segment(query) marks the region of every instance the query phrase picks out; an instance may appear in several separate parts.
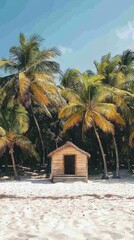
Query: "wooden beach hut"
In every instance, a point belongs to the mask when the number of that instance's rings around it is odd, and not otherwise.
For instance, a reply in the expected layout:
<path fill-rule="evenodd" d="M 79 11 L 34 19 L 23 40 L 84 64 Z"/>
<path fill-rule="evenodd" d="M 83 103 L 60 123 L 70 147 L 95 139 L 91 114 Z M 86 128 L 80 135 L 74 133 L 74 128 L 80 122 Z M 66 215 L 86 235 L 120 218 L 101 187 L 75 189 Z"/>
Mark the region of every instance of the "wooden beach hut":
<path fill-rule="evenodd" d="M 47 156 L 51 157 L 51 178 L 54 183 L 56 182 L 75 181 L 83 181 L 87 182 L 88 178 L 88 159 L 90 158 L 90 154 L 82 150 L 72 143 L 71 142 L 67 142 L 67 143 L 60 147 L 48 154 L 50 155 Z"/>

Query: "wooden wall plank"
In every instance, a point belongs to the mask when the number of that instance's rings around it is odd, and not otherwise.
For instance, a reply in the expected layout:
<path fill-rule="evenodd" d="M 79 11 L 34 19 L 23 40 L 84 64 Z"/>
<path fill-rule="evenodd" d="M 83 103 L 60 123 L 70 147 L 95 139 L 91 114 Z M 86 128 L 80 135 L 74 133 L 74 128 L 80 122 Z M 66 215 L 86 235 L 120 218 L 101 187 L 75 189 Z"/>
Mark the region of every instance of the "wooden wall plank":
<path fill-rule="evenodd" d="M 85 176 L 87 179 L 88 173 L 88 163 L 87 156 L 83 153 L 80 152 L 71 146 L 66 146 L 66 147 L 57 152 L 53 154 L 51 163 L 52 165 L 52 176 L 64 175 L 64 155 L 75 155 L 75 174 L 77 177 L 80 176 Z"/>

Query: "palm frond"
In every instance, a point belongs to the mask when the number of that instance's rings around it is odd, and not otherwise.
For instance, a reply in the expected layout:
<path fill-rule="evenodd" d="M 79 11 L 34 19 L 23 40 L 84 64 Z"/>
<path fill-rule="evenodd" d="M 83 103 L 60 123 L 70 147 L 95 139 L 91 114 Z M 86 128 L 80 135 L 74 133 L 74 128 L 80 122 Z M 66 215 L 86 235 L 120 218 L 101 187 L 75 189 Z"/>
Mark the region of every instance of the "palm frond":
<path fill-rule="evenodd" d="M 4 155 L 3 154 L 6 150 L 6 149 L 10 143 L 7 137 L 8 136 L 4 136 L 0 137 L 0 155 Z"/>
<path fill-rule="evenodd" d="M 124 125 L 125 125 L 125 122 L 122 116 L 118 113 L 115 114 L 115 119 L 114 120 L 117 124 Z"/>
<path fill-rule="evenodd" d="M 133 92 L 134 88 L 134 80 L 133 75 L 128 78 L 127 79 L 123 84 L 123 88 L 130 92 L 131 94 Z"/>
<path fill-rule="evenodd" d="M 44 49 L 42 52 L 42 53 L 44 57 L 44 58 L 49 59 L 53 58 L 57 56 L 60 56 L 61 54 L 59 50 L 55 47 L 48 49 Z"/>
<path fill-rule="evenodd" d="M 102 75 L 97 74 L 99 75 L 95 75 L 88 77 L 88 81 L 89 85 L 95 85 L 96 84 L 97 85 L 101 83 L 102 83 L 102 81 L 104 78 L 104 76 Z"/>
<path fill-rule="evenodd" d="M 51 74 L 60 72 L 60 67 L 58 63 L 54 61 L 51 60 L 51 58 L 53 58 L 58 55 L 58 50 L 55 49 L 57 48 L 53 48 L 51 49 L 40 51 L 38 51 L 35 55 L 35 56 L 29 66 L 29 71 L 33 72 L 42 73 Z"/>
<path fill-rule="evenodd" d="M 35 34 L 31 35 L 29 39 L 30 43 L 33 42 L 31 43 L 39 44 L 37 46 L 39 47 L 41 42 L 44 40 L 39 34 Z"/>
<path fill-rule="evenodd" d="M 36 73 L 34 74 L 34 78 L 37 82 L 38 80 L 43 82 L 47 84 L 48 83 L 52 83 L 53 85 L 54 81 L 54 77 L 51 75 L 44 73 Z"/>
<path fill-rule="evenodd" d="M 124 74 L 120 71 L 121 72 L 119 72 L 116 74 L 117 84 L 116 86 L 118 87 L 122 86 L 122 83 L 123 85 L 126 81 L 126 78 Z"/>
<path fill-rule="evenodd" d="M 3 68 L 5 72 L 8 71 L 10 71 L 12 74 L 12 72 L 16 73 L 17 68 L 17 64 L 11 60 L 10 59 L 8 60 L 5 58 L 3 58 L 0 62 L 0 67 L 2 70 Z"/>
<path fill-rule="evenodd" d="M 87 128 L 93 127 L 92 126 L 93 121 L 92 114 L 91 110 L 87 110 L 85 114 L 85 116 L 84 121 Z"/>
<path fill-rule="evenodd" d="M 30 140 L 27 138 L 23 136 L 17 136 L 16 139 L 16 145 L 18 146 L 23 150 L 27 152 L 32 156 L 38 160 L 40 159 L 39 156 Z"/>
<path fill-rule="evenodd" d="M 73 90 L 71 89 L 66 89 L 68 88 L 61 90 L 61 93 L 62 97 L 63 97 L 69 101 L 69 102 L 74 103 L 82 104 L 82 100 L 80 96 Z"/>
<path fill-rule="evenodd" d="M 66 88 L 72 89 L 77 91 L 81 89 L 82 82 L 81 81 L 81 76 L 80 72 L 76 69 L 68 69 L 61 75 L 60 79 L 61 85 L 65 87 Z"/>
<path fill-rule="evenodd" d="M 24 33 L 20 33 L 19 38 L 20 43 L 23 47 L 24 46 L 26 41 Z"/>
<path fill-rule="evenodd" d="M 86 74 L 90 77 L 95 75 L 95 73 L 91 70 L 90 69 L 86 70 L 83 74 Z"/>
<path fill-rule="evenodd" d="M 130 110 L 128 105 L 127 104 L 126 99 L 125 101 L 125 96 L 124 98 L 119 95 L 114 95 L 112 98 L 114 103 L 115 103 L 117 107 L 121 110 L 122 114 L 127 115 L 125 114 L 129 114 Z"/>
<path fill-rule="evenodd" d="M 13 118 L 14 120 L 13 119 L 12 129 L 15 133 L 20 134 L 26 133 L 29 127 L 29 121 L 28 114 L 25 108 L 20 104 L 19 106 L 14 106 Z"/>
<path fill-rule="evenodd" d="M 114 120 L 115 118 L 116 110 L 116 106 L 114 104 L 108 103 L 99 103 L 95 105 L 94 110 L 99 113 L 103 115 L 108 119 L 110 120 Z"/>
<path fill-rule="evenodd" d="M 62 118 L 67 118 L 76 113 L 79 111 L 83 111 L 83 106 L 77 104 L 71 103 L 61 108 L 61 110 L 59 112 L 59 116 L 60 120 Z"/>
<path fill-rule="evenodd" d="M 4 128 L 0 127 L 0 137 L 2 137 L 6 135 L 6 132 Z"/>
<path fill-rule="evenodd" d="M 103 132 L 110 133 L 114 134 L 114 128 L 111 122 L 106 119 L 105 117 L 98 113 L 94 111 L 93 112 L 93 116 L 95 123 Z"/>
<path fill-rule="evenodd" d="M 134 52 L 133 52 L 129 49 L 128 49 L 124 51 L 120 56 L 119 68 L 121 72 L 125 74 L 126 77 L 129 73 L 133 73 L 134 57 Z"/>
<path fill-rule="evenodd" d="M 49 101 L 49 100 L 47 96 L 42 89 L 37 83 L 38 82 L 34 83 L 35 82 L 31 83 L 30 87 L 33 95 L 33 98 L 40 104 L 44 105 L 48 105 Z"/>
<path fill-rule="evenodd" d="M 44 91 L 45 92 L 51 94 L 55 94 L 57 90 L 57 86 L 51 81 L 49 81 L 50 79 L 50 75 L 48 79 L 46 76 L 46 80 L 44 77 L 44 73 L 43 75 L 41 74 L 37 75 L 39 74 L 36 74 L 34 82 L 38 84 Z M 47 76 L 49 75 L 45 75 Z"/>
<path fill-rule="evenodd" d="M 6 60 L 1 60 L 0 63 L 0 67 L 4 67 L 3 66 L 8 63 L 8 61 Z"/>
<path fill-rule="evenodd" d="M 94 108 L 94 110 L 102 115 L 107 119 L 111 121 L 115 121 L 117 123 L 121 125 L 124 125 L 125 123 L 122 116 L 117 112 L 116 107 L 114 104 L 108 103 L 98 103 Z"/>
<path fill-rule="evenodd" d="M 76 125 L 81 121 L 82 121 L 83 116 L 82 113 L 77 113 L 73 115 L 64 123 L 63 130 L 65 131 L 70 128 L 74 126 L 75 125 Z"/>
<path fill-rule="evenodd" d="M 20 72 L 19 75 L 19 82 L 20 94 L 23 101 L 24 99 L 24 97 L 27 92 L 28 92 L 30 84 L 30 79 L 27 77 L 26 76 L 24 72 Z"/>

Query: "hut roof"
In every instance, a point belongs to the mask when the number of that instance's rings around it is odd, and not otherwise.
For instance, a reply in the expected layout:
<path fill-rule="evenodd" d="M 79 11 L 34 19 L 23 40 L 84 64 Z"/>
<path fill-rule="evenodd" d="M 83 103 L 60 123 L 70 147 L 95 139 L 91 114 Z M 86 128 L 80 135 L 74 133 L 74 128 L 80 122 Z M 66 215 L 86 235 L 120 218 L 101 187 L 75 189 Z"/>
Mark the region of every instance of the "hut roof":
<path fill-rule="evenodd" d="M 71 146 L 75 148 L 75 149 L 88 156 L 88 157 L 92 156 L 87 152 L 86 152 L 83 150 L 77 147 L 76 145 L 69 141 L 68 140 L 65 144 L 58 148 L 48 154 L 49 158 L 50 157 L 55 153 L 61 150 L 65 147 L 67 146 Z"/>

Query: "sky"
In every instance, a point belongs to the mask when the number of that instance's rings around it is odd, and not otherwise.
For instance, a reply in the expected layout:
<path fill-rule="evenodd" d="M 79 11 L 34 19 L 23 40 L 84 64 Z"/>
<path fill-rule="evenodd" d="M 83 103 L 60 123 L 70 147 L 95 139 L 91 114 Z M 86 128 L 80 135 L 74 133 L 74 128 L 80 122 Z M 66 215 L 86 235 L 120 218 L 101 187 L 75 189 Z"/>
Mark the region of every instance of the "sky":
<path fill-rule="evenodd" d="M 64 71 L 68 68 L 76 68 L 83 72 L 88 69 L 94 70 L 94 66 L 93 61 L 95 60 L 100 61 L 101 56 L 109 52 L 113 55 L 120 53 L 127 49 L 131 49 L 134 50 L 134 0 L 0 0 L 0 58 L 9 56 L 9 50 L 11 46 L 18 44 L 18 36 L 20 32 L 25 33 L 27 37 L 35 33 L 40 34 L 45 39 L 42 45 L 43 48 L 47 48 L 55 46 L 59 48 L 62 54 L 60 58 L 55 59 L 60 63 L 62 71 Z"/>

